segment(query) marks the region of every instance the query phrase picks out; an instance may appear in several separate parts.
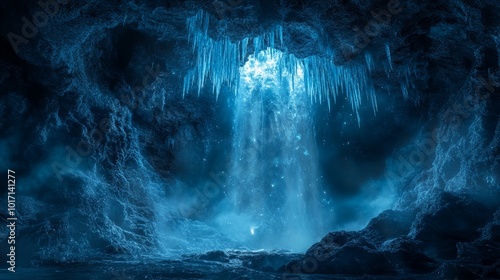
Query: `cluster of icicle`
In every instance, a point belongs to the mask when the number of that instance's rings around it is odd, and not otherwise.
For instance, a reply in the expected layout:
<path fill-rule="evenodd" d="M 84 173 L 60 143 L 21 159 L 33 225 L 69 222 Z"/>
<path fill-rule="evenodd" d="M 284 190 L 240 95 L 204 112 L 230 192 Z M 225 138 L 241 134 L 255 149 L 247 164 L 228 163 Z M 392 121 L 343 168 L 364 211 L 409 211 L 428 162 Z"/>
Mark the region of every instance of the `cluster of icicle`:
<path fill-rule="evenodd" d="M 195 65 L 187 74 L 184 79 L 183 96 L 195 88 L 199 94 L 209 80 L 213 91 L 218 99 L 223 84 L 227 85 L 237 94 L 240 81 L 240 68 L 244 63 L 247 56 L 251 54 L 257 57 L 258 53 L 264 50 L 272 52 L 278 47 L 283 50 L 283 26 L 276 26 L 270 31 L 254 38 L 245 38 L 241 41 L 233 42 L 227 37 L 219 40 L 215 40 L 209 37 L 208 33 L 210 21 L 210 15 L 201 10 L 194 16 L 187 19 L 188 35 L 188 41 L 196 58 Z M 279 75 L 286 70 L 286 79 L 291 79 L 293 84 L 293 80 L 300 75 L 304 83 L 304 89 L 312 101 L 321 103 L 326 102 L 330 108 L 332 100 L 335 104 L 339 94 L 343 93 L 357 115 L 358 123 L 360 122 L 358 110 L 360 108 L 363 94 L 371 104 L 375 114 L 377 110 L 377 103 L 375 91 L 369 77 L 374 67 L 374 62 L 370 55 L 366 56 L 366 66 L 358 66 L 352 67 L 338 66 L 333 63 L 333 53 L 329 58 L 314 56 L 299 59 L 295 55 L 284 52 L 280 57 L 279 68 Z M 392 69 L 392 63 L 388 46 L 386 47 L 390 69 Z M 403 92 L 406 99 L 408 94 L 405 86 Z"/>
<path fill-rule="evenodd" d="M 248 48 L 252 45 L 255 55 L 267 47 L 274 48 L 277 40 L 282 46 L 283 42 L 283 31 L 281 25 L 274 30 L 252 39 L 248 38 L 233 43 L 226 37 L 220 40 L 215 40 L 209 37 L 208 33 L 210 16 L 201 10 L 194 16 L 187 20 L 188 32 L 188 41 L 196 57 L 195 67 L 187 73 L 184 79 L 183 96 L 194 87 L 197 88 L 198 96 L 208 80 L 210 80 L 217 99 L 220 93 L 223 83 L 236 90 L 239 86 L 239 75 L 240 67 L 244 61 L 248 53 Z"/>

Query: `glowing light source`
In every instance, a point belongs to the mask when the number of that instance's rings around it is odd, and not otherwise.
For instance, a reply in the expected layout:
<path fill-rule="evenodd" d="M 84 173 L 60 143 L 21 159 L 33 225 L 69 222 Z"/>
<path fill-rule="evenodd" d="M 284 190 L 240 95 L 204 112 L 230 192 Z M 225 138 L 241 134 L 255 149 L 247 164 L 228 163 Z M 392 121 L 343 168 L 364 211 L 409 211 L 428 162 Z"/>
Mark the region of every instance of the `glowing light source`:
<path fill-rule="evenodd" d="M 245 87 L 248 92 L 251 92 L 258 87 L 261 89 L 279 88 L 283 85 L 286 85 L 290 93 L 294 92 L 296 90 L 304 90 L 304 75 L 301 63 L 297 63 L 293 69 L 290 65 L 286 65 L 285 54 L 278 50 L 267 48 L 255 55 L 249 55 L 248 59 L 242 68 L 240 68 L 240 85 Z M 241 91 L 237 93 L 241 95 Z"/>

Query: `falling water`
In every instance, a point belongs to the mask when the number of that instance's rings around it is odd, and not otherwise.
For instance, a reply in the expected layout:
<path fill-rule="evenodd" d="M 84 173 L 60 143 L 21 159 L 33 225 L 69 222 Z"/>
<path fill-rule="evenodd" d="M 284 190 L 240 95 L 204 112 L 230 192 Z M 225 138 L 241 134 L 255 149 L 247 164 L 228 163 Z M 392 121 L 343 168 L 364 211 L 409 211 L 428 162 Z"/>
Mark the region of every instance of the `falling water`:
<path fill-rule="evenodd" d="M 230 204 L 220 220 L 221 226 L 238 239 L 258 248 L 283 248 L 303 250 L 325 232 L 320 228 L 323 224 L 318 205 L 317 157 L 314 136 L 311 106 L 304 91 L 302 68 L 298 66 L 296 80 L 285 79 L 290 73 L 278 71 L 278 67 L 283 57 L 282 53 L 268 48 L 255 56 L 251 55 L 241 70 L 240 86 L 236 98 L 233 143 L 232 151 L 233 158 L 230 184 L 232 188 L 229 192 Z"/>

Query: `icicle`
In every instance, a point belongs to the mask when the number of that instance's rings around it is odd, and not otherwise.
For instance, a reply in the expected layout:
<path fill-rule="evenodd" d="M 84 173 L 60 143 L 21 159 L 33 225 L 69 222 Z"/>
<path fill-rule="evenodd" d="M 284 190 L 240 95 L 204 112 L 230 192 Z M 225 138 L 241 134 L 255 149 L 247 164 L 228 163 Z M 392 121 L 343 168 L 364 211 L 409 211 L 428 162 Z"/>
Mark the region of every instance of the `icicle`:
<path fill-rule="evenodd" d="M 386 55 L 388 60 L 389 65 L 391 72 L 393 69 L 393 65 L 391 56 L 390 47 L 388 43 L 385 44 Z"/>
<path fill-rule="evenodd" d="M 165 98 L 166 92 L 164 88 L 163 88 L 161 92 L 162 94 L 162 102 L 161 111 L 163 111 L 165 103 Z"/>
<path fill-rule="evenodd" d="M 247 56 L 247 52 L 248 44 L 249 39 L 248 38 L 244 38 L 242 42 L 241 53 L 242 51 L 242 58 L 240 62 L 240 63 L 244 61 L 246 56 Z"/>
<path fill-rule="evenodd" d="M 284 27 L 280 26 L 279 25 L 278 30 L 280 42 L 281 45 L 283 45 L 283 28 Z"/>
<path fill-rule="evenodd" d="M 210 15 L 201 11 L 187 20 L 188 41 L 194 53 L 196 64 L 186 75 L 183 82 L 183 97 L 196 88 L 198 95 L 206 84 L 211 83 L 211 89 L 217 101 L 222 90 L 223 85 L 228 86 L 236 94 L 238 90 L 240 81 L 240 70 L 247 56 L 251 54 L 253 49 L 253 56 L 257 59 L 266 59 L 266 55 L 276 62 L 276 73 L 282 84 L 286 84 L 292 92 L 302 88 L 309 96 L 310 102 L 327 103 L 329 111 L 338 98 L 342 94 L 350 104 L 351 109 L 355 112 L 358 123 L 360 126 L 360 118 L 359 111 L 364 100 L 371 104 L 374 114 L 378 111 L 376 94 L 369 77 L 375 69 L 375 65 L 372 55 L 368 52 L 364 53 L 366 66 L 358 66 L 348 67 L 335 65 L 332 58 L 335 54 L 331 51 L 327 51 L 328 57 L 313 56 L 301 59 L 292 54 L 282 53 L 276 49 L 278 45 L 283 46 L 283 27 L 278 25 L 268 32 L 253 38 L 244 38 L 238 42 L 231 42 L 229 38 L 214 40 L 207 35 L 210 22 Z M 393 67 L 389 44 L 385 44 L 385 49 L 388 62 L 383 63 L 385 72 L 388 76 Z M 402 83 L 403 95 L 408 98 L 409 73 L 405 75 L 406 83 Z"/>
<path fill-rule="evenodd" d="M 389 68 L 387 64 L 388 63 L 383 63 L 384 67 L 384 71 L 385 71 L 387 77 L 390 78 L 390 73 Z"/>
<path fill-rule="evenodd" d="M 374 69 L 374 63 L 372 55 L 368 52 L 366 52 L 365 55 L 365 59 L 367 67 L 369 71 L 369 73 L 373 73 L 372 72 Z"/>
<path fill-rule="evenodd" d="M 409 96 L 407 86 L 405 84 L 401 83 L 401 87 L 403 96 L 405 100 L 408 100 Z"/>
<path fill-rule="evenodd" d="M 274 32 L 271 32 L 271 34 L 269 34 L 269 48 L 270 46 L 273 50 L 275 48 L 274 41 Z"/>

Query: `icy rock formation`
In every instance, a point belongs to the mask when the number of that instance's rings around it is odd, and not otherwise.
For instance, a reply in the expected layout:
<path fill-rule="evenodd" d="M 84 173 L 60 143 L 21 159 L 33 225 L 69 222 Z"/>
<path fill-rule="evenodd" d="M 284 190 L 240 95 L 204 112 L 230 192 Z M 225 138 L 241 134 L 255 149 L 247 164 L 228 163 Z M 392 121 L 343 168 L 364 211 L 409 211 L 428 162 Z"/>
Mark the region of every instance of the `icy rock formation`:
<path fill-rule="evenodd" d="M 463 277 L 482 278 L 494 278 L 500 276 L 500 249 L 498 211 L 494 214 L 494 210 L 478 202 L 465 197 L 459 197 L 449 193 L 442 193 L 434 210 L 416 213 L 389 210 L 382 213 L 371 221 L 366 228 L 358 232 L 334 232 L 329 234 L 309 249 L 301 260 L 291 262 L 286 267 L 286 273 L 303 273 L 365 275 L 420 275 L 422 279 Z"/>

